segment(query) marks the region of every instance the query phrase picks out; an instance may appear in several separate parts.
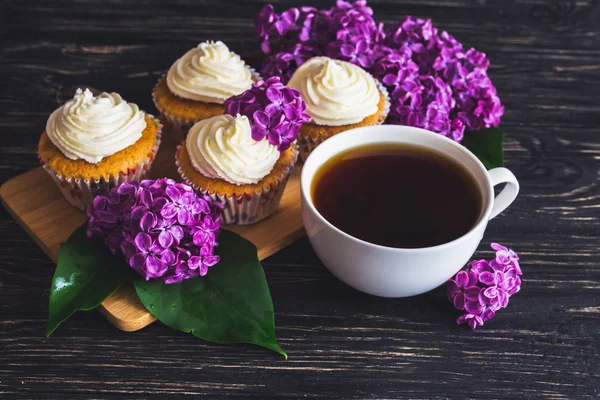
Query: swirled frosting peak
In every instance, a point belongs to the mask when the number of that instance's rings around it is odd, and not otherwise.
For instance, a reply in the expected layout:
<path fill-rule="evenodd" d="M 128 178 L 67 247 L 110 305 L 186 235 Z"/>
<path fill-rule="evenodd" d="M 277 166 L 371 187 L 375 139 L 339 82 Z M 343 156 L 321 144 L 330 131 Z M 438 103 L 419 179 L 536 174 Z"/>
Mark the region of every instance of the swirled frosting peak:
<path fill-rule="evenodd" d="M 307 106 L 306 112 L 312 117 L 314 123 L 319 125 L 338 126 L 356 123 L 377 112 L 380 95 L 374 78 L 360 67 L 350 63 L 325 57 L 314 57 L 303 64 L 297 69 L 289 81 L 288 86 L 300 91 Z"/>
<path fill-rule="evenodd" d="M 268 142 L 267 138 L 257 141 L 252 138 L 250 122 L 247 117 L 238 115 L 234 117 L 228 114 L 224 114 L 197 122 L 188 133 L 186 141 L 186 147 L 192 164 L 200 173 L 209 178 L 219 178 L 236 185 L 257 183 L 264 177 L 269 174 L 279 158 L 280 154 L 276 147 Z"/>
<path fill-rule="evenodd" d="M 73 160 L 82 159 L 90 163 L 98 163 L 104 158 L 112 155 L 132 145 L 141 138 L 146 125 L 144 112 L 140 111 L 136 104 L 125 102 L 118 93 L 105 93 L 95 96 L 88 89 L 84 90 L 78 89 L 74 97 L 52 113 L 47 121 L 46 130 L 48 136 L 54 145 L 68 158 Z"/>
<path fill-rule="evenodd" d="M 238 54 L 233 53 L 222 41 L 212 42 L 207 41 L 199 44 L 196 48 L 190 50 L 182 57 L 177 60 L 170 68 L 167 75 L 167 84 L 170 91 L 180 97 L 197 101 L 222 104 L 224 100 L 232 96 L 237 95 L 250 88 L 252 84 L 252 73 Z"/>

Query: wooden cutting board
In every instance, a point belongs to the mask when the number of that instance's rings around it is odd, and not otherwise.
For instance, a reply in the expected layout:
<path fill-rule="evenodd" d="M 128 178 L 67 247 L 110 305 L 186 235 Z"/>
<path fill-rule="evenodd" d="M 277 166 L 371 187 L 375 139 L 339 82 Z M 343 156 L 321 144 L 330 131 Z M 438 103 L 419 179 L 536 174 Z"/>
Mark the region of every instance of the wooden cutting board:
<path fill-rule="evenodd" d="M 70 205 L 63 197 L 59 190 L 43 168 L 39 167 L 16 177 L 1 186 L 0 195 L 3 205 L 50 258 L 57 263 L 60 243 L 66 241 L 73 231 L 84 223 L 87 218 L 86 214 Z M 290 244 L 305 234 L 302 222 L 300 202 L 300 174 L 301 164 L 294 169 L 288 182 L 279 207 L 272 216 L 254 225 L 244 226 L 226 226 L 226 228 L 239 234 L 254 243 L 258 250 L 259 259 L 264 259 Z M 113 325 L 124 331 L 133 331 L 138 330 L 154 322 L 155 318 L 147 311 L 139 300 L 132 285 L 126 284 L 109 296 L 98 309 Z M 180 180 L 174 162 L 175 145 L 165 137 L 152 168 L 152 177 L 170 177 Z"/>

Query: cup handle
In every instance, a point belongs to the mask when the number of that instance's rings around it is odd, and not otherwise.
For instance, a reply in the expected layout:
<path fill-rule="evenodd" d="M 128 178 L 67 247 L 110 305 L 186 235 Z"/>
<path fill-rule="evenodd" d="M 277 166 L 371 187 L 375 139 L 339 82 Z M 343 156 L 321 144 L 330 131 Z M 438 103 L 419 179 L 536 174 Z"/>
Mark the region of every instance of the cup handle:
<path fill-rule="evenodd" d="M 518 194 L 519 190 L 519 182 L 511 171 L 503 167 L 499 167 L 488 171 L 492 186 L 495 186 L 502 183 L 506 183 L 506 185 L 500 193 L 494 198 L 493 205 L 489 220 L 494 218 L 503 211 L 514 201 Z"/>

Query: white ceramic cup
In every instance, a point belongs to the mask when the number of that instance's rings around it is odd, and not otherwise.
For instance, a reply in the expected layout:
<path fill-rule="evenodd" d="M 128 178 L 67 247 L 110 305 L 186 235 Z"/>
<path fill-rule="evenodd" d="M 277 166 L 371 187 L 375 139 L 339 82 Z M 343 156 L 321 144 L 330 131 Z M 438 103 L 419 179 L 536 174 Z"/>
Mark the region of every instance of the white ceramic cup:
<path fill-rule="evenodd" d="M 304 165 L 301 176 L 301 194 L 303 222 L 312 247 L 322 262 L 334 275 L 347 284 L 363 292 L 384 297 L 405 297 L 424 293 L 444 283 L 467 263 L 481 241 L 488 222 L 508 207 L 515 199 L 519 190 L 519 184 L 512 172 L 505 168 L 497 168 L 487 171 L 483 165 L 471 152 L 461 145 L 438 134 L 418 128 L 394 125 L 384 125 L 353 129 L 336 135 L 325 141 L 312 151 Z M 354 237 L 333 226 L 316 210 L 311 197 L 311 186 L 316 172 L 324 162 L 339 153 L 359 146 L 386 143 L 411 144 L 433 149 L 463 165 L 475 178 L 483 199 L 483 212 L 478 222 L 468 233 L 450 242 L 431 247 L 406 249 L 389 247 L 373 244 Z M 506 182 L 505 188 L 494 198 L 494 186 Z"/>

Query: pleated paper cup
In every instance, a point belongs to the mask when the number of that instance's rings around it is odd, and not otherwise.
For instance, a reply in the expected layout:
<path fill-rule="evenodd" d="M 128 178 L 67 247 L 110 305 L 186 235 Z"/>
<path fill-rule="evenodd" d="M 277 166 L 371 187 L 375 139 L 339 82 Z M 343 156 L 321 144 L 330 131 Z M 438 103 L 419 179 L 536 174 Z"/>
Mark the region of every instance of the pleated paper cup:
<path fill-rule="evenodd" d="M 301 131 L 298 135 L 298 143 L 300 155 L 299 159 L 303 162 L 307 159 L 308 155 L 320 144 L 332 136 L 325 137 L 302 134 Z M 383 112 L 378 119 L 373 125 L 379 125 L 383 124 L 389 113 L 390 109 L 390 102 L 388 90 L 379 81 L 375 81 L 379 90 L 384 98 L 384 108 Z"/>
<path fill-rule="evenodd" d="M 274 213 L 278 206 L 282 197 L 285 187 L 298 158 L 298 151 L 295 145 L 293 147 L 293 154 L 292 163 L 287 165 L 287 169 L 275 178 L 276 184 L 271 186 L 267 189 L 257 185 L 256 191 L 250 195 L 246 193 L 239 194 L 237 193 L 220 193 L 212 192 L 195 184 L 193 181 L 188 178 L 181 165 L 179 154 L 182 145 L 177 147 L 176 158 L 176 164 L 180 175 L 185 182 L 199 192 L 209 196 L 214 200 L 221 202 L 224 206 L 222 214 L 222 224 L 248 225 L 253 224 L 262 220 Z"/>
<path fill-rule="evenodd" d="M 156 126 L 156 141 L 154 146 L 148 156 L 141 162 L 125 171 L 121 172 L 117 175 L 111 175 L 97 179 L 83 180 L 85 179 L 68 178 L 60 175 L 49 168 L 47 164 L 42 165 L 57 185 L 63 195 L 70 204 L 81 210 L 85 210 L 88 205 L 92 203 L 95 196 L 106 192 L 112 188 L 126 182 L 140 181 L 149 177 L 150 169 L 161 143 L 162 127 L 158 119 L 146 114 L 151 117 L 153 122 Z"/>
<path fill-rule="evenodd" d="M 186 138 L 188 130 L 200 119 L 186 118 L 179 116 L 167 111 L 160 107 L 156 99 L 156 88 L 161 81 L 167 77 L 165 73 L 157 82 L 152 92 L 153 101 L 160 114 L 161 119 L 165 127 L 165 131 L 170 135 L 176 143 L 180 142 Z M 262 80 L 260 74 L 254 69 L 247 66 L 247 67 L 251 72 L 254 83 Z"/>
<path fill-rule="evenodd" d="M 194 125 L 196 121 L 189 119 L 185 119 L 174 115 L 168 112 L 159 109 L 161 121 L 163 123 L 165 130 L 169 135 L 175 142 L 175 143 L 184 140 L 190 128 Z"/>

